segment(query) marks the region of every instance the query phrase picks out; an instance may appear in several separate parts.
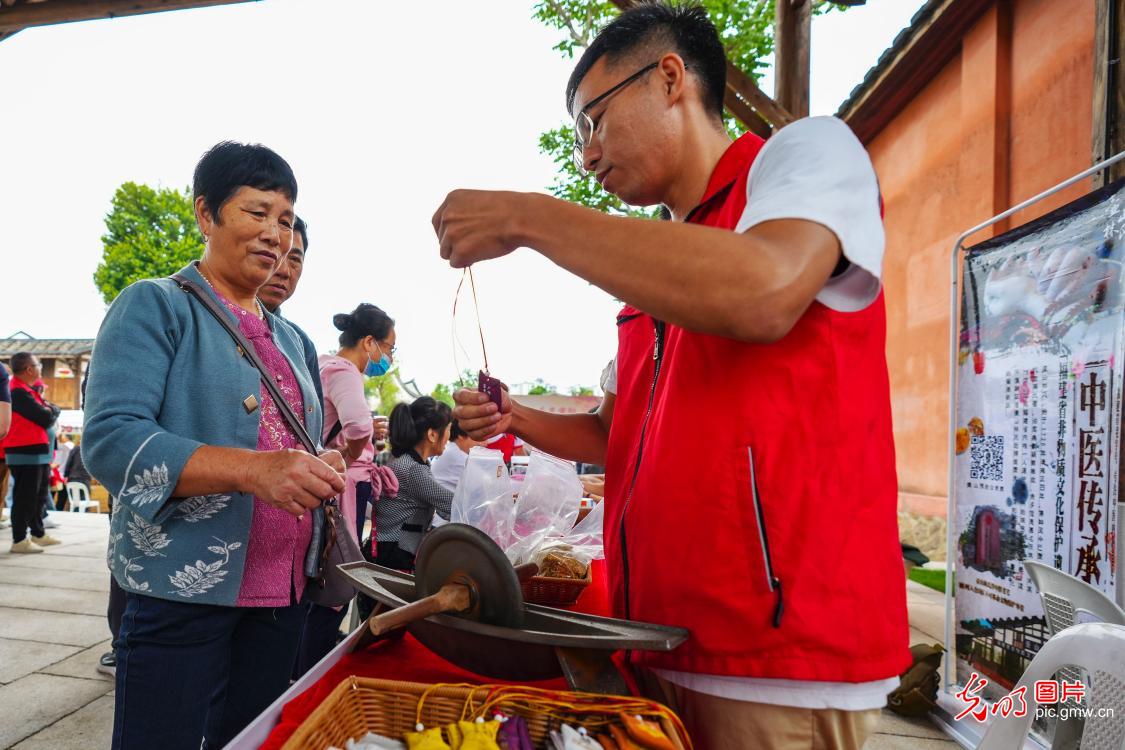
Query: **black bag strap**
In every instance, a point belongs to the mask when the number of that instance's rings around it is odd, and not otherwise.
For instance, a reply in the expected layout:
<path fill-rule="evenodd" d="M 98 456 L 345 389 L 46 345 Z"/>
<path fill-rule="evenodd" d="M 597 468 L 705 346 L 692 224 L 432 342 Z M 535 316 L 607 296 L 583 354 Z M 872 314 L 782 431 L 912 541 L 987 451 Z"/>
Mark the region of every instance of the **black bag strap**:
<path fill-rule="evenodd" d="M 273 399 L 279 412 L 295 435 L 309 453 L 315 457 L 318 453 L 317 448 L 300 419 L 296 416 L 253 347 L 226 313 L 208 293 L 195 282 L 178 273 L 169 277 L 176 282 L 184 292 L 190 294 L 200 301 L 203 305 L 221 324 L 238 346 L 241 352 L 260 373 L 262 382 Z"/>
<path fill-rule="evenodd" d="M 342 422 L 338 419 L 324 440 L 324 445 L 327 446 L 342 432 Z"/>

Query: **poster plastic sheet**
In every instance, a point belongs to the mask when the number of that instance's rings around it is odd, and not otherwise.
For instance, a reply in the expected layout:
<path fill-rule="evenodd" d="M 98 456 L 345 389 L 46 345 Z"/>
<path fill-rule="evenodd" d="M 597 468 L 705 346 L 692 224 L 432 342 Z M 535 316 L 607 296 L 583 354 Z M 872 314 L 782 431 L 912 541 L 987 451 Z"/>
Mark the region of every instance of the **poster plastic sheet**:
<path fill-rule="evenodd" d="M 958 683 L 964 685 L 974 671 L 990 681 L 982 697 L 995 701 L 1008 693 L 1048 636 L 1041 601 L 1021 561 L 1037 560 L 1069 572 L 1114 597 L 1123 379 L 1123 292 L 1122 261 L 1125 250 L 1125 191 L 1120 183 L 1069 205 L 1035 222 L 970 249 L 964 257 L 956 409 L 953 504 L 955 577 L 954 606 Z"/>

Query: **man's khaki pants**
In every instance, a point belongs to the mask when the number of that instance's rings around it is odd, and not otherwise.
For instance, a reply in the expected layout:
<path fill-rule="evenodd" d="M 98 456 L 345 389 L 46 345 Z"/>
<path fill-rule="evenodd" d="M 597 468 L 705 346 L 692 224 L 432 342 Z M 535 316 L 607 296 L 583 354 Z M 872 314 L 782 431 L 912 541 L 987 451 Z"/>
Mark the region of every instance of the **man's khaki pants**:
<path fill-rule="evenodd" d="M 645 670 L 639 677 L 642 689 L 647 697 L 665 704 L 681 718 L 696 750 L 726 750 L 743 747 L 758 750 L 859 750 L 876 728 L 881 712 L 877 709 L 862 711 L 846 711 L 831 709 L 807 709 L 737 701 L 708 695 L 689 690 L 669 682 Z"/>

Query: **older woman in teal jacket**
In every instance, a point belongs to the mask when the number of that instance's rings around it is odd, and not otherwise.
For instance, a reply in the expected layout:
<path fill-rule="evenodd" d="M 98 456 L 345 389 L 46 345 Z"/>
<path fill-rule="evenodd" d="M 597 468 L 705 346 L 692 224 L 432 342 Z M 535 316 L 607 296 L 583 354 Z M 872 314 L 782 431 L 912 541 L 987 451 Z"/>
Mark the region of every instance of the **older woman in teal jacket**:
<path fill-rule="evenodd" d="M 250 362 L 205 307 L 169 279 L 150 279 L 128 286 L 110 307 L 96 340 L 87 391 L 84 454 L 89 471 L 118 499 L 111 526 L 108 563 L 128 597 L 117 644 L 114 748 L 191 748 L 223 746 L 287 687 L 302 623 L 303 560 L 311 538 L 311 510 L 344 489 L 342 457 L 333 450 L 316 456 L 303 452 Z M 297 183 L 286 161 L 265 147 L 221 142 L 202 157 L 194 174 L 196 216 L 207 243 L 202 259 L 180 272 L 211 294 L 254 347 L 291 408 L 302 417 L 309 434 L 321 435 L 323 418 L 299 335 L 289 324 L 265 311 L 256 299 L 257 289 L 270 277 L 291 246 Z"/>

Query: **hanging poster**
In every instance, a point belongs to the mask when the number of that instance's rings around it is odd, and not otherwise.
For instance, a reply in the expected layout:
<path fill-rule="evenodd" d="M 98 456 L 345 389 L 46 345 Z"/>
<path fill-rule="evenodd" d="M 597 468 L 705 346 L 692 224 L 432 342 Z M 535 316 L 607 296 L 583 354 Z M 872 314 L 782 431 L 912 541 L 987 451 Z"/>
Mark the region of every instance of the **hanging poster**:
<path fill-rule="evenodd" d="M 994 702 L 1008 694 L 1048 636 L 1042 603 L 1022 561 L 1037 560 L 1075 576 L 1114 597 L 1117 544 L 1116 540 L 1125 334 L 1123 320 L 1122 258 L 1125 251 L 1125 191 L 1120 183 L 1074 202 L 1037 221 L 971 248 L 964 256 L 957 379 L 953 501 L 954 517 L 950 518 L 955 564 L 954 616 L 958 684 L 964 686 L 976 675 L 988 681 L 980 696 Z"/>

